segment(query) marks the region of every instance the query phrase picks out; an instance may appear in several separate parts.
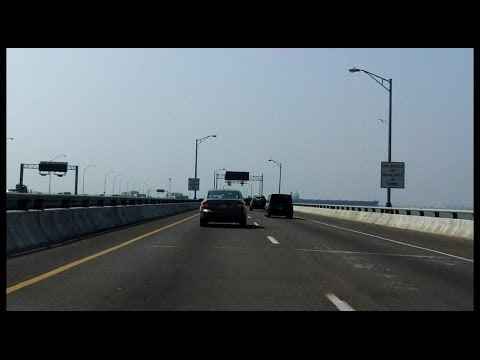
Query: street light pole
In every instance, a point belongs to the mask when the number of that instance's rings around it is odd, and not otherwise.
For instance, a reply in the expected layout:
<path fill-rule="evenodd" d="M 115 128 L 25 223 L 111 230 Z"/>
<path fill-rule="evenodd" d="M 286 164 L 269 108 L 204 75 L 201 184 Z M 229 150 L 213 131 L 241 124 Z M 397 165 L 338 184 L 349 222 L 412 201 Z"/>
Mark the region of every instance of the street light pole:
<path fill-rule="evenodd" d="M 113 195 L 115 194 L 114 189 L 115 181 L 117 177 L 120 177 L 124 175 L 120 174 L 116 176 L 114 176 L 113 182 L 112 195 Z"/>
<path fill-rule="evenodd" d="M 120 179 L 119 182 L 119 195 L 121 195 L 121 182 L 126 179 L 129 179 L 125 176 L 122 176 L 124 177 Z M 128 192 L 128 189 L 127 190 Z"/>
<path fill-rule="evenodd" d="M 49 173 L 49 195 L 51 192 L 51 170 Z M 60 157 L 66 157 L 66 155 L 59 155 L 55 157 L 51 160 L 49 161 L 52 161 Z M 13 141 L 13 138 L 12 139 Z"/>
<path fill-rule="evenodd" d="M 281 177 L 282 169 L 282 165 L 281 163 L 271 159 L 267 160 L 270 161 L 271 161 L 275 163 L 279 166 L 280 171 L 279 180 L 279 188 L 278 192 L 280 195 L 281 191 Z"/>
<path fill-rule="evenodd" d="M 137 181 L 135 179 L 131 179 L 127 181 L 127 195 L 128 193 L 128 186 L 130 182 L 135 181 Z M 131 192 L 130 193 L 131 195 Z"/>
<path fill-rule="evenodd" d="M 214 189 L 216 189 L 217 188 L 216 183 L 216 176 L 219 171 L 225 170 L 225 168 L 223 168 L 221 169 L 215 170 L 214 173 Z"/>
<path fill-rule="evenodd" d="M 367 74 L 389 92 L 389 124 L 388 147 L 388 162 L 391 162 L 391 147 L 392 125 L 392 79 L 386 79 L 380 76 L 374 74 L 365 70 L 354 68 L 348 69 L 352 73 L 361 71 Z M 392 207 L 391 200 L 391 188 L 387 188 L 387 200 L 386 207 Z M 389 84 L 388 88 L 384 85 L 384 81 Z"/>
<path fill-rule="evenodd" d="M 140 185 L 141 180 L 135 180 L 132 185 L 132 192 L 136 191 L 135 190 L 134 186 L 135 186 L 136 183 L 139 183 Z M 139 193 L 139 190 L 136 192 Z"/>
<path fill-rule="evenodd" d="M 85 174 L 87 169 L 91 167 L 95 167 L 97 165 L 91 164 L 93 165 L 90 165 L 85 168 L 84 167 L 83 178 L 83 188 L 82 192 L 84 196 L 85 194 L 85 190 L 84 192 L 85 186 Z"/>
<path fill-rule="evenodd" d="M 111 171 L 105 174 L 104 188 L 104 192 L 103 193 L 105 197 L 106 194 L 106 181 L 107 175 L 111 174 L 112 173 L 116 173 L 115 171 Z M 113 196 L 113 193 L 112 194 Z"/>
<path fill-rule="evenodd" d="M 215 137 L 218 135 L 208 135 L 208 136 L 198 139 L 196 139 L 196 147 L 195 164 L 195 179 L 197 179 L 197 168 L 198 150 L 198 145 L 202 142 L 206 140 L 207 138 L 211 137 Z M 194 199 L 196 199 L 196 190 L 194 190 Z"/>

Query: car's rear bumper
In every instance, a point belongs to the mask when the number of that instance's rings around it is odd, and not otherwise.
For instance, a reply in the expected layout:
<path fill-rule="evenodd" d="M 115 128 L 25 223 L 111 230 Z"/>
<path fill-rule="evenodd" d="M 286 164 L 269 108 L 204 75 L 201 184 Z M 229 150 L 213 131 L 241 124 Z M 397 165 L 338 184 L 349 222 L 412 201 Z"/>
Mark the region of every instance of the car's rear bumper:
<path fill-rule="evenodd" d="M 200 213 L 200 219 L 203 221 L 226 222 L 236 222 L 240 223 L 246 219 L 246 215 L 244 209 L 239 209 L 239 211 L 208 211 L 202 210 Z"/>
<path fill-rule="evenodd" d="M 293 209 L 269 209 L 268 211 L 271 215 L 284 216 L 293 216 Z"/>

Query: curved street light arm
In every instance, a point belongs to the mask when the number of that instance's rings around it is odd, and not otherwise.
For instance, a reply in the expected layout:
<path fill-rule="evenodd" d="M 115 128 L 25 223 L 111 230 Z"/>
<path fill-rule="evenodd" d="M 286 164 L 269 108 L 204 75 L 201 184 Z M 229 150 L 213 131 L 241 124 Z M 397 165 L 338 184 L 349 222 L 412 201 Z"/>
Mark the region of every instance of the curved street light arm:
<path fill-rule="evenodd" d="M 195 140 L 197 141 L 197 145 L 206 140 L 207 138 L 212 137 L 216 137 L 216 135 L 208 135 L 208 136 Z"/>
<path fill-rule="evenodd" d="M 66 155 L 59 155 L 55 157 L 51 160 L 49 161 L 52 161 L 60 157 L 66 157 Z"/>
<path fill-rule="evenodd" d="M 281 166 L 281 163 L 278 162 L 272 159 L 267 160 L 270 161 L 271 161 L 275 163 L 279 166 Z"/>
<path fill-rule="evenodd" d="M 390 86 L 390 80 L 384 78 L 377 75 L 371 73 L 367 71 L 363 70 L 363 71 L 378 83 L 388 91 L 390 92 L 392 87 L 388 88 L 384 85 L 384 81 L 388 83 Z M 380 82 L 377 78 L 381 79 L 381 81 Z"/>
<path fill-rule="evenodd" d="M 391 80 L 383 78 L 384 77 L 379 76 L 368 71 L 362 69 L 358 69 L 354 67 L 354 68 L 348 70 L 352 73 L 357 72 L 363 72 L 370 76 L 370 77 L 378 83 L 388 91 L 391 91 Z M 384 84 L 384 82 L 387 82 L 390 86 L 390 88 L 387 88 Z M 381 81 L 377 80 L 380 79 Z"/>

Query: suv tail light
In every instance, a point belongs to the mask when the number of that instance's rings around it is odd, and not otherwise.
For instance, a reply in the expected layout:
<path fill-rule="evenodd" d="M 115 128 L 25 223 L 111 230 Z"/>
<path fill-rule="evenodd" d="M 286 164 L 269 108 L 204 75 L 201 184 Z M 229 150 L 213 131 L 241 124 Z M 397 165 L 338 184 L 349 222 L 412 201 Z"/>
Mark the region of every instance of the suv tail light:
<path fill-rule="evenodd" d="M 243 208 L 245 207 L 245 203 L 242 201 L 238 201 L 237 204 L 237 208 Z"/>
<path fill-rule="evenodd" d="M 201 203 L 201 207 L 207 209 L 205 208 L 209 208 L 209 202 L 206 200 Z"/>

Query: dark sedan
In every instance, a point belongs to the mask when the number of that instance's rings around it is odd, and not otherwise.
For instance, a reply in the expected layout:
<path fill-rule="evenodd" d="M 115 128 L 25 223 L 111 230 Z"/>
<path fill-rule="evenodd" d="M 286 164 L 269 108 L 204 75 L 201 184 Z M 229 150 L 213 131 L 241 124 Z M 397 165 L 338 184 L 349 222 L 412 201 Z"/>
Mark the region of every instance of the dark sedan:
<path fill-rule="evenodd" d="M 266 199 L 263 195 L 259 195 L 254 197 L 253 197 L 250 204 L 250 210 L 256 209 L 260 209 L 264 210 L 265 208 L 266 203 Z"/>
<path fill-rule="evenodd" d="M 241 227 L 246 227 L 247 213 L 246 207 L 241 192 L 238 190 L 209 190 L 206 198 L 201 202 L 200 209 L 200 226 L 205 226 L 210 222 L 232 222 L 239 223 Z"/>

